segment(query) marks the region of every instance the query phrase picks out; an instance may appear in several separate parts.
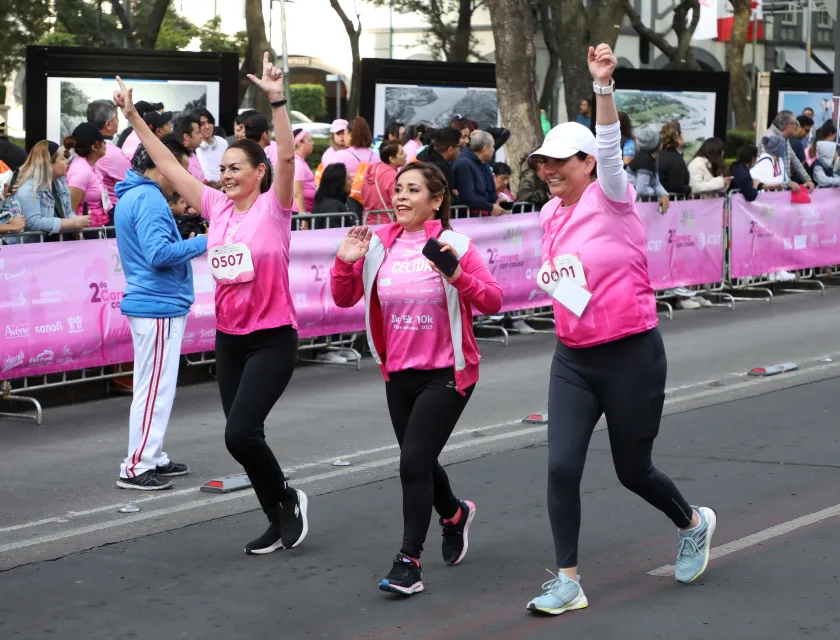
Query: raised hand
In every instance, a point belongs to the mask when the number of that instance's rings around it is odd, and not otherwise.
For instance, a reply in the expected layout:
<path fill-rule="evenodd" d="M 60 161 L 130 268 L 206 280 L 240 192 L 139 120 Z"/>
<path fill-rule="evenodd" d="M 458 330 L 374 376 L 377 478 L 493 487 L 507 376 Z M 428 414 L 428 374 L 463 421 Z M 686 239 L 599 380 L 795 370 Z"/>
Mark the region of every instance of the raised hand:
<path fill-rule="evenodd" d="M 258 78 L 252 74 L 248 74 L 247 77 L 266 94 L 267 94 L 272 101 L 282 99 L 284 90 L 283 73 L 281 69 L 273 65 L 270 58 L 270 53 L 266 50 L 263 60 L 262 78 Z"/>
<path fill-rule="evenodd" d="M 373 233 L 367 226 L 359 227 L 353 227 L 350 228 L 338 249 L 337 257 L 347 263 L 354 263 L 363 258 L 369 250 Z"/>
<path fill-rule="evenodd" d="M 596 47 L 589 47 L 588 56 L 588 66 L 593 78 L 598 85 L 603 86 L 609 86 L 615 69 L 617 66 L 617 59 L 609 45 L 605 44 L 601 44 Z"/>
<path fill-rule="evenodd" d="M 114 91 L 113 97 L 114 105 L 120 108 L 125 118 L 128 119 L 136 112 L 133 101 L 133 89 L 127 87 L 118 75 L 116 78 L 120 89 Z"/>

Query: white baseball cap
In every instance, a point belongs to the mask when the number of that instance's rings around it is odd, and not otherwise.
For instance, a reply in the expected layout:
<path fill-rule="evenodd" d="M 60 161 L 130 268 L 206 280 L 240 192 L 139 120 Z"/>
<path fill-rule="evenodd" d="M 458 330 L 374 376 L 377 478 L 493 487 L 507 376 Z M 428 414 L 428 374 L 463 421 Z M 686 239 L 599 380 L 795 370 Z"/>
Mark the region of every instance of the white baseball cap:
<path fill-rule="evenodd" d="M 566 122 L 555 127 L 549 131 L 541 147 L 530 155 L 535 156 L 541 156 L 558 159 L 566 159 L 580 152 L 584 152 L 588 155 L 595 155 L 597 150 L 595 137 L 590 129 L 576 122 Z"/>

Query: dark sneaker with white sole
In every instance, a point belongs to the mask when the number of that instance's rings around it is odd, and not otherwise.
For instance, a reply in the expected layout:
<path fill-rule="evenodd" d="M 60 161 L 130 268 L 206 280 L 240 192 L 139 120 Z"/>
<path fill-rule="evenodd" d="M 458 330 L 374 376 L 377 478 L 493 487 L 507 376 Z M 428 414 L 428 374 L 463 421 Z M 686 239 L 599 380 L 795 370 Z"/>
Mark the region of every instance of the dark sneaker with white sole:
<path fill-rule="evenodd" d="M 253 555 L 257 555 L 268 554 L 284 547 L 281 535 L 281 527 L 279 522 L 271 522 L 265 533 L 261 536 L 247 545 L 245 549 L 246 554 Z"/>
<path fill-rule="evenodd" d="M 116 483 L 118 488 L 143 491 L 152 491 L 169 489 L 174 486 L 174 482 L 162 478 L 153 470 L 149 470 L 132 478 L 124 478 L 120 477 Z"/>
<path fill-rule="evenodd" d="M 384 579 L 380 581 L 379 589 L 383 591 L 400 595 L 407 596 L 424 591 L 424 586 L 422 580 L 422 574 L 420 564 L 416 561 L 400 553 L 394 559 L 392 569 Z"/>
<path fill-rule="evenodd" d="M 476 505 L 469 501 L 460 501 L 460 516 L 456 525 L 439 519 L 442 530 L 443 539 L 442 546 L 442 552 L 443 558 L 447 565 L 454 566 L 459 564 L 466 555 L 468 548 L 468 536 L 470 525 L 476 513 Z"/>
<path fill-rule="evenodd" d="M 160 477 L 171 477 L 187 475 L 189 472 L 189 468 L 186 464 L 171 462 L 163 466 L 158 466 L 155 471 Z"/>
<path fill-rule="evenodd" d="M 304 539 L 308 532 L 308 521 L 307 517 L 308 499 L 306 495 L 303 491 L 295 489 L 295 498 L 280 503 L 279 521 L 282 534 L 282 540 L 283 546 L 287 549 L 291 549 L 299 545 Z"/>

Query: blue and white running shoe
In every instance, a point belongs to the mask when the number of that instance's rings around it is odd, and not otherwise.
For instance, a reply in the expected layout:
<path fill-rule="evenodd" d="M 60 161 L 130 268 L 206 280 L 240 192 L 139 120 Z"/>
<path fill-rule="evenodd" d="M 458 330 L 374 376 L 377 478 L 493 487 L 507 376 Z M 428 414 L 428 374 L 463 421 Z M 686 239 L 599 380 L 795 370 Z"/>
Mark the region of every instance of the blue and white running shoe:
<path fill-rule="evenodd" d="M 690 583 L 702 575 L 708 564 L 710 553 L 712 537 L 716 527 L 716 514 L 712 509 L 705 507 L 695 507 L 700 519 L 700 525 L 694 529 L 679 532 L 679 545 L 675 573 L 676 580 L 682 583 Z"/>
<path fill-rule="evenodd" d="M 543 584 L 541 588 L 545 589 L 545 593 L 529 602 L 527 607 L 531 612 L 553 615 L 559 615 L 567 611 L 587 608 L 588 601 L 579 583 L 580 575 L 577 581 L 571 579 L 565 573 L 560 572 L 556 575 L 549 571 L 553 579 Z"/>

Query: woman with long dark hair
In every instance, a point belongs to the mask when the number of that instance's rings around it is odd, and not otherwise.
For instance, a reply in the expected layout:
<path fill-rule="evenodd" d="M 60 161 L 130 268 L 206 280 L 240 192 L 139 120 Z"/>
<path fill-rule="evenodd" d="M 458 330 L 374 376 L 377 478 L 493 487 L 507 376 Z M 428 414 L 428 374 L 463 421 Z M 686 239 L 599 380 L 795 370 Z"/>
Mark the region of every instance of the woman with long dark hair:
<path fill-rule="evenodd" d="M 695 194 L 708 193 L 719 193 L 725 191 L 731 182 L 731 177 L 723 177 L 724 169 L 724 145 L 722 140 L 714 137 L 705 140 L 692 160 L 688 164 L 691 192 Z"/>
<path fill-rule="evenodd" d="M 398 177 L 393 205 L 398 220 L 373 232 L 366 227 L 351 227 L 339 248 L 332 272 L 331 287 L 334 302 L 340 307 L 351 307 L 364 297 L 368 345 L 386 380 L 386 396 L 391 419 L 400 448 L 400 477 L 403 493 L 404 538 L 390 572 L 379 584 L 381 590 L 406 596 L 423 590 L 420 557 L 434 507 L 443 530 L 442 556 L 448 565 L 458 565 L 467 553 L 469 528 L 477 507 L 471 502 L 456 498 L 438 458 L 478 382 L 479 354 L 472 327 L 472 308 L 487 316 L 496 313 L 502 305 L 502 291 L 468 237 L 450 229 L 450 195 L 442 171 L 430 163 L 409 163 Z M 441 250 L 458 260 L 454 269 L 445 273 L 423 256 L 422 249 L 433 240 L 440 243 Z M 425 294 L 411 295 L 416 290 L 426 290 Z"/>
<path fill-rule="evenodd" d="M 349 211 L 347 205 L 351 184 L 351 178 L 344 164 L 338 163 L 329 166 L 325 169 L 319 186 L 314 198 L 312 213 L 344 213 Z M 325 219 L 316 219 L 313 228 L 331 228 L 343 226 L 344 221 L 341 216 L 336 216 Z"/>

